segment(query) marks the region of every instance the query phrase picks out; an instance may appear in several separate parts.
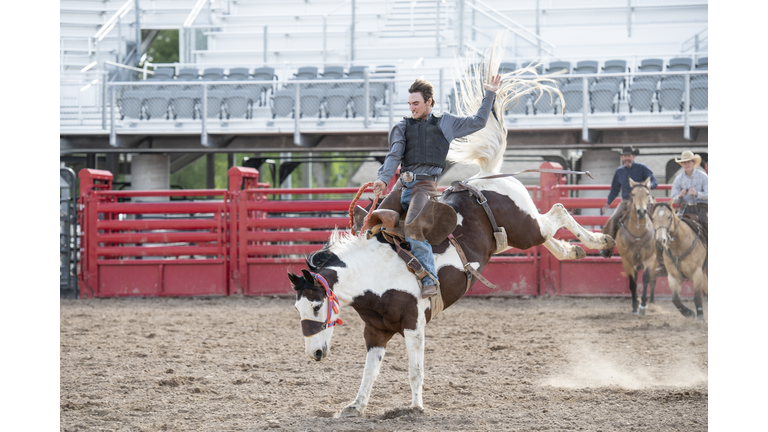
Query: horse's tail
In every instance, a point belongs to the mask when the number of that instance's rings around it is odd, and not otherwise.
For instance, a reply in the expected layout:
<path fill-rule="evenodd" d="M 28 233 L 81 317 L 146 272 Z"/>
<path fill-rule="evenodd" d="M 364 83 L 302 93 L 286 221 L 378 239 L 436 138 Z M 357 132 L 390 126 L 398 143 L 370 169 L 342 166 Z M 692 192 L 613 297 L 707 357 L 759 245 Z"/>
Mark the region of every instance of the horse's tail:
<path fill-rule="evenodd" d="M 539 76 L 535 70 L 542 62 L 538 62 L 527 67 L 503 74 L 501 87 L 497 92 L 492 114 L 489 118 L 485 128 L 466 137 L 457 139 L 452 142 L 448 156 L 448 160 L 459 163 L 475 163 L 479 165 L 482 173 L 498 172 L 501 166 L 506 145 L 507 135 L 503 114 L 508 107 L 516 103 L 522 103 L 521 97 L 538 91 L 540 99 L 546 91 L 553 102 L 553 93 L 560 97 L 563 107 L 565 103 L 562 94 L 558 89 L 544 83 L 557 83 L 551 78 L 559 73 Z M 478 59 L 476 55 L 470 53 L 466 66 L 457 61 L 457 72 L 460 76 L 456 93 L 457 114 L 463 116 L 473 116 L 481 105 L 485 92 L 483 85 L 498 73 L 505 49 L 504 39 L 507 32 L 500 32 L 484 53 L 482 59 Z M 521 77 L 524 73 L 529 76 Z"/>

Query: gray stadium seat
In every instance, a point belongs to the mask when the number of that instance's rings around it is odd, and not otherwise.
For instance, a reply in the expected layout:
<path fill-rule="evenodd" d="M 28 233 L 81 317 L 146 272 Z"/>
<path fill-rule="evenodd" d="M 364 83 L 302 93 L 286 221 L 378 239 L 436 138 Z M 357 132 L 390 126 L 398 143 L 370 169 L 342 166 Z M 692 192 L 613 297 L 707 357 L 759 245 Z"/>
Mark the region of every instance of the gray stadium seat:
<path fill-rule="evenodd" d="M 324 97 L 324 91 L 320 89 L 311 88 L 301 91 L 300 96 L 300 117 L 309 117 L 314 116 L 321 117 L 321 108 Z"/>
<path fill-rule="evenodd" d="M 224 79 L 223 68 L 206 68 L 203 73 L 202 79 L 206 81 L 219 81 Z"/>
<path fill-rule="evenodd" d="M 348 107 L 351 96 L 351 89 L 347 88 L 334 88 L 332 89 L 327 89 L 325 93 L 325 107 L 326 117 L 342 117 L 340 116 L 349 117 Z"/>
<path fill-rule="evenodd" d="M 542 114 L 556 114 L 557 110 L 558 102 L 559 98 L 555 95 L 551 96 L 545 92 L 539 97 L 538 93 L 532 97 L 533 105 L 533 115 Z"/>
<path fill-rule="evenodd" d="M 247 94 L 242 89 L 238 89 L 234 92 L 229 92 L 223 102 L 224 109 L 227 119 L 232 118 L 249 118 L 249 106 L 250 100 Z"/>
<path fill-rule="evenodd" d="M 238 67 L 236 68 L 230 68 L 227 77 L 228 80 L 233 81 L 244 81 L 249 79 L 249 69 L 244 67 Z"/>
<path fill-rule="evenodd" d="M 546 73 L 549 74 L 564 70 L 563 74 L 566 75 L 570 74 L 571 63 L 566 61 L 555 61 L 550 63 L 549 67 L 547 68 Z M 562 89 L 565 84 L 569 82 L 568 78 L 555 78 L 558 88 Z"/>
<path fill-rule="evenodd" d="M 300 67 L 294 75 L 298 80 L 302 80 L 317 79 L 318 75 L 318 67 Z"/>
<path fill-rule="evenodd" d="M 348 72 L 348 78 L 353 79 L 360 79 L 364 78 L 364 70 L 369 68 L 367 67 L 369 66 L 351 66 Z"/>
<path fill-rule="evenodd" d="M 185 119 L 189 118 L 194 119 L 198 117 L 196 111 L 196 106 L 201 94 L 201 89 L 190 88 L 182 89 L 181 86 L 175 86 L 171 99 L 171 106 L 174 118 L 180 118 Z"/>
<path fill-rule="evenodd" d="M 167 68 L 159 68 L 155 69 L 153 74 L 148 76 L 147 80 L 160 81 L 165 81 L 173 79 L 174 69 L 165 67 Z"/>
<path fill-rule="evenodd" d="M 282 89 L 275 92 L 271 100 L 272 117 L 273 119 L 277 116 L 282 117 L 286 117 L 293 113 L 295 105 L 295 89 Z"/>
<path fill-rule="evenodd" d="M 619 84 L 612 81 L 603 82 L 601 81 L 594 86 L 591 92 L 591 112 L 617 112 L 614 100 L 619 91 Z"/>
<path fill-rule="evenodd" d="M 708 70 L 708 57 L 699 58 L 696 64 L 695 70 L 700 71 L 704 71 Z M 708 75 L 706 74 L 691 74 L 691 82 L 701 79 L 707 79 Z"/>
<path fill-rule="evenodd" d="M 646 81 L 644 82 L 635 82 L 629 87 L 628 96 L 629 110 L 631 114 L 633 110 L 642 111 L 647 109 L 651 112 L 653 112 L 653 98 L 656 92 L 656 83 Z"/>
<path fill-rule="evenodd" d="M 703 76 L 703 77 L 691 82 L 690 88 L 691 96 L 690 94 L 691 110 L 708 110 L 708 76 Z"/>
<path fill-rule="evenodd" d="M 521 64 L 521 68 L 526 68 L 532 66 L 538 62 L 532 61 L 530 62 L 526 62 Z M 536 66 L 534 70 L 535 70 L 538 75 L 541 75 L 543 72 L 543 65 L 539 64 L 540 65 Z M 526 74 L 521 75 L 523 76 L 528 75 L 533 75 L 529 73 Z"/>
<path fill-rule="evenodd" d="M 692 59 L 688 58 L 672 58 L 666 68 L 670 71 L 678 72 L 685 71 L 690 71 L 693 63 Z M 684 81 L 684 76 L 678 75 L 676 76 L 663 76 L 661 81 L 673 81 L 683 83 Z"/>
<path fill-rule="evenodd" d="M 120 108 L 121 119 L 125 117 L 140 119 L 143 119 L 143 104 L 145 92 L 142 90 L 127 89 L 123 91 L 118 100 L 118 105 Z"/>
<path fill-rule="evenodd" d="M 450 92 L 448 96 L 449 106 L 449 112 L 453 114 L 457 114 L 457 109 L 455 92 L 455 88 L 452 87 Z"/>
<path fill-rule="evenodd" d="M 225 89 L 217 88 L 212 90 L 209 86 L 207 93 L 207 118 L 216 118 L 223 119 L 222 106 L 224 101 L 230 92 Z"/>
<path fill-rule="evenodd" d="M 343 66 L 325 66 L 324 71 L 321 75 L 323 79 L 341 79 L 344 74 L 344 70 Z"/>
<path fill-rule="evenodd" d="M 516 70 L 516 63 L 512 62 L 502 62 L 499 67 L 499 74 L 503 74 L 513 72 Z"/>
<path fill-rule="evenodd" d="M 530 95 L 525 95 L 520 97 L 515 101 L 510 102 L 505 111 L 505 115 L 516 115 L 523 114 L 527 115 L 529 111 L 528 105 L 530 101 Z"/>
<path fill-rule="evenodd" d="M 270 90 L 274 93 L 275 89 L 274 84 L 255 84 L 249 93 L 251 97 L 251 105 L 258 100 L 260 107 L 265 103 L 262 100 L 262 93 L 264 96 L 264 100 L 266 100 L 267 94 Z M 268 67 L 255 68 L 252 74 L 252 79 L 256 81 L 274 81 L 277 77 L 274 72 L 274 68 Z"/>
<path fill-rule="evenodd" d="M 359 116 L 363 117 L 365 114 L 365 88 L 358 88 L 352 90 L 351 96 L 353 117 Z M 374 96 L 369 92 L 369 106 L 370 112 L 369 114 L 373 117 L 375 117 L 375 107 L 374 105 L 376 100 Z"/>
<path fill-rule="evenodd" d="M 190 81 L 194 81 L 198 80 L 199 76 L 199 71 L 195 68 L 182 68 L 179 72 L 177 76 L 177 80 Z"/>
<path fill-rule="evenodd" d="M 147 88 L 145 99 L 145 106 L 147 118 L 150 119 L 154 118 L 158 119 L 162 118 L 167 119 L 169 118 L 169 104 L 172 93 L 170 90 L 164 90 L 159 87 L 152 86 Z"/>
<path fill-rule="evenodd" d="M 574 69 L 573 68 L 572 74 L 596 74 L 598 71 L 598 61 L 584 60 L 586 61 L 579 61 Z M 588 79 L 590 87 L 597 79 L 596 77 L 591 77 Z M 578 81 L 572 78 L 570 82 Z"/>
<path fill-rule="evenodd" d="M 602 69 L 603 73 L 624 73 L 627 71 L 626 62 L 625 60 L 607 60 Z M 624 83 L 624 77 L 600 77 L 599 82 L 613 82 L 617 84 Z"/>
<path fill-rule="evenodd" d="M 583 82 L 580 80 L 575 80 L 565 85 L 562 91 L 565 102 L 563 113 L 578 113 L 583 111 Z"/>
<path fill-rule="evenodd" d="M 684 85 L 682 81 L 674 80 L 669 81 L 665 80 L 661 82 L 658 94 L 659 106 L 659 111 L 662 112 L 665 110 L 670 111 L 682 111 L 683 108 L 682 99 L 684 91 Z"/>
<path fill-rule="evenodd" d="M 637 72 L 649 73 L 650 72 L 663 72 L 663 59 L 646 59 L 641 61 L 641 66 L 637 67 Z M 650 75 L 646 76 L 633 76 L 633 83 L 646 82 L 651 83 L 655 85 L 660 79 L 661 75 Z"/>

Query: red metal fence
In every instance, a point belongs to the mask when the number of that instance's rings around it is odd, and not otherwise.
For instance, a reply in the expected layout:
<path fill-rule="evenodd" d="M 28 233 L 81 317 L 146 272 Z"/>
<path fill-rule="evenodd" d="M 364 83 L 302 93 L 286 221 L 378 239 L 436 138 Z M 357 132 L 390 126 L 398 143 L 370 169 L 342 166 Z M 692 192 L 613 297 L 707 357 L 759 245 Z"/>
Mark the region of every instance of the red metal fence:
<path fill-rule="evenodd" d="M 239 294 L 250 295 L 283 294 L 291 292 L 285 271 L 292 266 L 295 273 L 305 265 L 303 256 L 321 248 L 335 228 L 346 229 L 349 223 L 348 208 L 357 188 L 273 189 L 267 183 L 258 183 L 259 173 L 252 168 L 236 167 L 229 170 L 229 188 L 225 190 L 112 191 L 112 174 L 106 171 L 85 169 L 80 172 L 80 221 L 82 237 L 81 266 L 78 276 L 81 297 L 223 295 Z M 542 245 L 525 251 L 513 249 L 492 259 L 482 274 L 500 287 L 493 291 L 480 284 L 474 285 L 470 295 L 504 294 L 521 295 L 629 295 L 628 282 L 617 255 L 608 260 L 597 255 L 597 251 L 586 249 L 588 257 L 577 261 L 558 261 Z M 570 210 L 603 207 L 605 198 L 572 198 L 576 191 L 610 189 L 607 185 L 566 185 L 564 176 L 542 173 L 539 186 L 528 187 L 540 212 L 547 212 L 557 201 Z M 586 227 L 599 228 L 609 217 L 575 215 L 576 221 Z M 658 278 L 657 295 L 670 295 L 665 278 Z M 557 238 L 575 241 L 575 235 L 560 229 Z M 546 162 L 541 168 L 562 168 L 557 164 Z M 683 295 L 692 296 L 691 286 L 684 285 Z M 163 202 L 136 202 L 148 198 Z M 670 185 L 660 185 L 658 189 L 669 189 Z"/>

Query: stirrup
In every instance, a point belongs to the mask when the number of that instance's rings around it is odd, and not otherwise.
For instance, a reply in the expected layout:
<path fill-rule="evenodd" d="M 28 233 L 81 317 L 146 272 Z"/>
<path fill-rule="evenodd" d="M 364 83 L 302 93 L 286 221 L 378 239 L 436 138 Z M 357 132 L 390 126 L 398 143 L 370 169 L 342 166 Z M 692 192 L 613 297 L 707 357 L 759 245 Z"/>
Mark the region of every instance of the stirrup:
<path fill-rule="evenodd" d="M 438 293 L 438 285 L 433 284 L 429 284 L 431 285 L 422 286 L 422 298 L 426 298 L 437 295 Z"/>

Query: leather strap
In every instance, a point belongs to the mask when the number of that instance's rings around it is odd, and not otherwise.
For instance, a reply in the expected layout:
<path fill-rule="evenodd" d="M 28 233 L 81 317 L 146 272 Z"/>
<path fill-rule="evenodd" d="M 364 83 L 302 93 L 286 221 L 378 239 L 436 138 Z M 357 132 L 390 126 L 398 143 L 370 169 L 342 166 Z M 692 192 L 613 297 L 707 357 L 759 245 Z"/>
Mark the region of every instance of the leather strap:
<path fill-rule="evenodd" d="M 487 199 L 480 190 L 466 183 L 466 180 L 462 182 L 454 181 L 451 185 L 451 192 L 466 190 L 476 197 L 478 204 L 480 204 L 485 212 L 491 224 L 496 242 L 496 249 L 494 253 L 499 253 L 508 247 L 506 235 L 504 228 L 499 228 L 490 207 L 487 203 Z"/>
<path fill-rule="evenodd" d="M 491 289 L 495 289 L 498 287 L 493 284 L 484 277 L 469 263 L 463 250 L 459 243 L 451 233 L 448 237 L 450 242 L 454 245 L 460 258 L 462 262 L 465 273 L 467 277 L 467 285 L 465 289 L 465 294 L 469 291 L 471 284 L 471 277 L 474 276 L 478 280 Z"/>
<path fill-rule="evenodd" d="M 428 273 L 423 267 L 416 257 L 406 250 L 401 247 L 399 243 L 395 243 L 396 250 L 398 255 L 406 264 L 409 269 L 420 279 L 428 275 Z"/>

